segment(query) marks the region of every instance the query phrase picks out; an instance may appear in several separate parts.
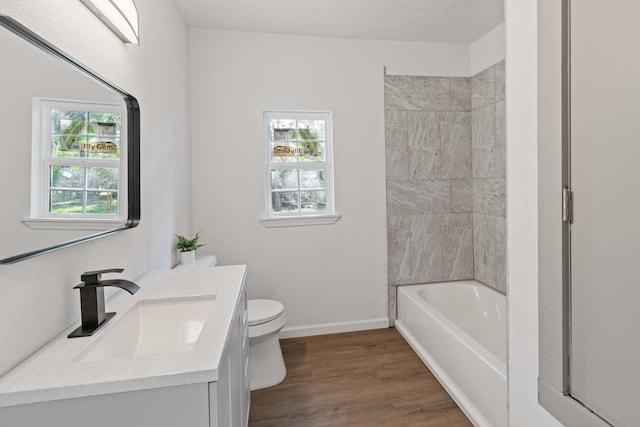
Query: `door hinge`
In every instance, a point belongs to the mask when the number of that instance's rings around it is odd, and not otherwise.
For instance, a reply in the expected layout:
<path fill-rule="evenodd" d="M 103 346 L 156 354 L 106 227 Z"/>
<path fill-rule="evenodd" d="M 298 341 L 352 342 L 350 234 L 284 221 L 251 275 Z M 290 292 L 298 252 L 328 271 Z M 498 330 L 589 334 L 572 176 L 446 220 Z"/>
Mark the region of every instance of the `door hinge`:
<path fill-rule="evenodd" d="M 573 219 L 573 195 L 572 191 L 568 188 L 564 187 L 562 191 L 562 221 L 572 223 Z"/>

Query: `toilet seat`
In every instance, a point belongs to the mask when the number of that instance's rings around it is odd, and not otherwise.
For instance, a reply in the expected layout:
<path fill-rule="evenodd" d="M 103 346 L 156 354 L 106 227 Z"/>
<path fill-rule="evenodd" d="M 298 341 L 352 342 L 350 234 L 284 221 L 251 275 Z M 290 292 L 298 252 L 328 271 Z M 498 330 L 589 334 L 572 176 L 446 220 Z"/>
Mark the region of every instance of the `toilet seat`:
<path fill-rule="evenodd" d="M 248 300 L 248 326 L 250 327 L 260 325 L 271 321 L 281 316 L 284 311 L 284 306 L 280 302 L 272 300 L 262 299 Z"/>

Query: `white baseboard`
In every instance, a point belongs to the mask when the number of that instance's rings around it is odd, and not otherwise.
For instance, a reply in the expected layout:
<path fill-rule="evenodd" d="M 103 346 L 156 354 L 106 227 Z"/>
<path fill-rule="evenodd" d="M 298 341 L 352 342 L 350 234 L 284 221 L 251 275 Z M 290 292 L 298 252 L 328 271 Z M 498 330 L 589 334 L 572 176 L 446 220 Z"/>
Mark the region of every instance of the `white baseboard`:
<path fill-rule="evenodd" d="M 381 318 L 364 321 L 356 321 L 335 323 L 315 325 L 291 327 L 289 328 L 285 327 L 278 335 L 280 339 L 301 337 L 339 333 L 359 331 L 375 329 L 389 328 L 389 322 L 387 318 Z"/>

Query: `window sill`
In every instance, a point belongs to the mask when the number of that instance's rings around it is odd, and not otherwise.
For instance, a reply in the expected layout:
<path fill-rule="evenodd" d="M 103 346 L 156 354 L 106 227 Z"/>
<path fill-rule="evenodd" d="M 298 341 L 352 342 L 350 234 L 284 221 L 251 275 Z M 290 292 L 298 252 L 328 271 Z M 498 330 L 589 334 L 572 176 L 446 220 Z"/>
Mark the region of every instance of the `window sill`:
<path fill-rule="evenodd" d="M 95 219 L 57 218 L 26 218 L 21 221 L 30 228 L 36 230 L 86 230 L 105 231 L 114 229 L 124 225 L 124 220 L 119 218 L 117 219 Z"/>
<path fill-rule="evenodd" d="M 321 225 L 328 225 L 333 224 L 341 218 L 341 214 L 333 214 L 331 215 L 298 216 L 294 217 L 263 217 L 259 219 L 262 225 L 268 228 L 287 227 Z"/>

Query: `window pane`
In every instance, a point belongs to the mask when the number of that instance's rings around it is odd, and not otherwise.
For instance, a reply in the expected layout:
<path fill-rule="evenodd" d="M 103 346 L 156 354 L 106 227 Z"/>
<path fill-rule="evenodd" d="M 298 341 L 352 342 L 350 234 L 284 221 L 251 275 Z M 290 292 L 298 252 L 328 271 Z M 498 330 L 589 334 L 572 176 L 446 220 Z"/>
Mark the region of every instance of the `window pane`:
<path fill-rule="evenodd" d="M 52 131 L 58 133 L 63 133 L 66 129 L 69 124 L 73 121 L 79 122 L 83 122 L 87 119 L 84 111 L 79 111 L 56 109 L 52 109 L 51 113 L 52 125 Z"/>
<path fill-rule="evenodd" d="M 276 127 L 272 129 L 272 139 L 275 141 L 289 141 L 291 138 L 295 129 L 291 127 Z"/>
<path fill-rule="evenodd" d="M 109 112 L 89 112 L 89 122 L 102 122 L 115 123 L 116 125 L 115 130 L 117 135 L 120 133 L 121 117 L 119 113 Z"/>
<path fill-rule="evenodd" d="M 272 208 L 273 212 L 298 212 L 298 192 L 272 192 Z"/>
<path fill-rule="evenodd" d="M 301 211 L 322 211 L 326 210 L 326 191 L 301 191 Z"/>
<path fill-rule="evenodd" d="M 269 122 L 269 128 L 270 132 L 271 140 L 276 141 L 286 141 L 290 139 L 292 134 L 296 127 L 296 121 L 289 119 L 271 119 Z"/>
<path fill-rule="evenodd" d="M 298 120 L 298 129 L 308 129 L 312 131 L 316 138 L 324 139 L 325 121 L 320 119 L 315 119 L 313 120 Z"/>
<path fill-rule="evenodd" d="M 298 190 L 298 170 L 292 170 L 282 169 L 280 170 L 273 170 L 271 173 L 271 189 L 283 189 Z"/>
<path fill-rule="evenodd" d="M 83 191 L 78 191 L 52 190 L 50 193 L 50 213 L 76 213 L 81 214 L 83 211 Z"/>
<path fill-rule="evenodd" d="M 115 168 L 88 168 L 88 188 L 95 189 L 112 189 L 117 190 L 118 186 L 118 170 Z"/>
<path fill-rule="evenodd" d="M 302 170 L 300 173 L 300 189 L 325 189 L 326 182 L 324 176 L 326 172 L 322 169 L 317 170 Z"/>
<path fill-rule="evenodd" d="M 296 143 L 281 141 L 273 141 L 271 146 L 271 150 L 270 154 L 271 160 L 278 162 L 296 162 L 299 156 L 303 155 L 303 147 Z"/>
<path fill-rule="evenodd" d="M 119 158 L 120 132 L 120 114 L 105 112 L 89 112 L 89 124 L 88 131 L 90 139 L 86 145 L 81 147 L 81 151 L 86 152 L 87 156 L 91 158 Z"/>
<path fill-rule="evenodd" d="M 89 191 L 87 194 L 87 201 L 86 214 L 99 214 L 112 215 L 116 214 L 117 208 L 117 192 L 109 191 L 97 192 Z"/>
<path fill-rule="evenodd" d="M 84 167 L 78 167 L 54 165 L 50 167 L 50 177 L 51 187 L 74 188 L 84 188 Z"/>
<path fill-rule="evenodd" d="M 65 111 L 59 110 L 53 110 L 52 117 L 56 112 L 60 113 L 59 118 L 55 119 L 53 128 L 58 130 L 54 130 L 53 139 L 54 146 L 52 151 L 55 156 L 68 156 L 79 157 L 81 142 L 88 142 L 87 131 L 87 125 L 84 112 Z"/>
<path fill-rule="evenodd" d="M 325 120 L 299 120 L 297 124 L 298 126 L 296 134 L 294 136 L 296 141 L 299 141 L 303 149 L 303 156 L 299 159 L 302 161 L 324 161 Z"/>

